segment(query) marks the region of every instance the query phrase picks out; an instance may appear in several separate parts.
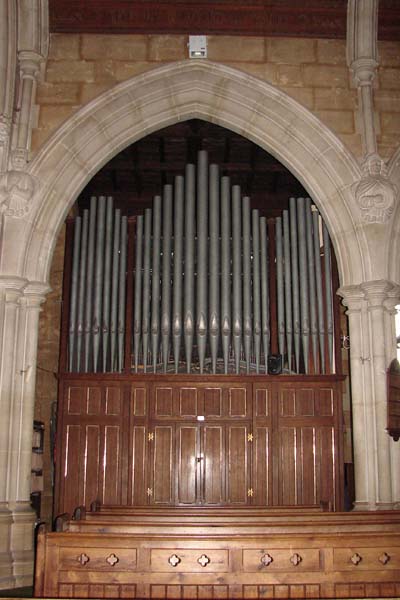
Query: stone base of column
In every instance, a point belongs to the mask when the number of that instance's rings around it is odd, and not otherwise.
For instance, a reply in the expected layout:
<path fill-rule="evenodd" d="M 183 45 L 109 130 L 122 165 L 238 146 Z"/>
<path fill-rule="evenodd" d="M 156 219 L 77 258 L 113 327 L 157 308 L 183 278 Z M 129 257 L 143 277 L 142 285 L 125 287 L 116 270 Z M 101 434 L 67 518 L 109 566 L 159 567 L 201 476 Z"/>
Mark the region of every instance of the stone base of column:
<path fill-rule="evenodd" d="M 15 579 L 13 573 L 13 559 L 11 551 L 11 537 L 12 515 L 10 511 L 4 507 L 0 506 L 0 589 L 11 589 L 15 587 Z"/>
<path fill-rule="evenodd" d="M 353 505 L 353 511 L 366 511 L 395 510 L 399 510 L 400 506 L 400 503 L 390 502 L 378 502 L 372 503 L 368 502 L 356 501 Z"/>
<path fill-rule="evenodd" d="M 13 573 L 15 581 L 15 587 L 24 587 L 33 585 L 34 562 L 34 532 L 36 515 L 28 502 L 20 502 L 13 505 L 12 516 L 13 521 L 11 529 L 11 549 L 13 560 Z"/>

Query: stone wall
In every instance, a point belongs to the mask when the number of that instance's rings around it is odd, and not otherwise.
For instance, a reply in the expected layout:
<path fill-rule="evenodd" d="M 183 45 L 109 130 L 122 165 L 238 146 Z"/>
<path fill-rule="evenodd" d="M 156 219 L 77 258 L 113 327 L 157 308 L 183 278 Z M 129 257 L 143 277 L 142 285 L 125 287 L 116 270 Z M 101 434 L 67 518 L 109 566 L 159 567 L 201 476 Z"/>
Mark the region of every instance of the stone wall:
<path fill-rule="evenodd" d="M 210 61 L 220 62 L 249 73 L 270 83 L 287 93 L 311 111 L 333 130 L 355 155 L 361 156 L 362 152 L 358 121 L 357 92 L 352 85 L 346 61 L 345 40 L 273 38 L 224 36 L 208 36 L 208 57 Z M 38 126 L 33 133 L 33 149 L 37 150 L 54 130 L 75 111 L 95 97 L 116 84 L 165 63 L 187 59 L 187 35 L 134 35 L 52 34 L 50 42 L 50 49 L 44 81 L 38 86 L 37 101 L 39 108 Z M 380 42 L 379 47 L 381 63 L 375 85 L 376 124 L 379 135 L 379 149 L 384 157 L 389 157 L 396 147 L 396 138 L 400 130 L 400 43 Z"/>

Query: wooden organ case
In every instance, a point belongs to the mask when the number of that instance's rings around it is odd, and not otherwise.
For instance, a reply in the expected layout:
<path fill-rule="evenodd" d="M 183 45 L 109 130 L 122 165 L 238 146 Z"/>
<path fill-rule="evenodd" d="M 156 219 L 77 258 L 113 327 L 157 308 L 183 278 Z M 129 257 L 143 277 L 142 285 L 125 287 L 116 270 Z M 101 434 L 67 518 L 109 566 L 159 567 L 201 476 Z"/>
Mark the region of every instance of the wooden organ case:
<path fill-rule="evenodd" d="M 130 219 L 114 208 L 112 198 L 92 198 L 90 208 L 68 224 L 58 414 L 55 513 L 71 513 L 78 505 L 89 507 L 93 501 L 120 506 L 181 508 L 310 507 L 323 503 L 335 511 L 343 509 L 342 424 L 342 384 L 336 332 L 337 324 L 336 277 L 327 229 L 310 198 L 290 199 L 289 209 L 276 219 L 266 219 L 228 178 L 219 176 L 218 165 L 209 165 L 206 151 L 199 152 L 197 165 L 186 165 L 186 171 L 154 198 L 153 207 Z"/>

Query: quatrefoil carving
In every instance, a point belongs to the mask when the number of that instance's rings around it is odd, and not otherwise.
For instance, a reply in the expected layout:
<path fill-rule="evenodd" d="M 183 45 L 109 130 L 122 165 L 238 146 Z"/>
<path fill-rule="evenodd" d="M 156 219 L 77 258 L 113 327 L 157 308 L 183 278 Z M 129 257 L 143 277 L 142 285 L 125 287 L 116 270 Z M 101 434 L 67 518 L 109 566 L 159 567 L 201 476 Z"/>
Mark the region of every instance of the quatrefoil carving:
<path fill-rule="evenodd" d="M 202 554 L 197 560 L 198 563 L 203 567 L 207 566 L 207 565 L 210 561 L 209 557 L 204 554 Z"/>
<path fill-rule="evenodd" d="M 352 563 L 356 566 L 361 562 L 362 558 L 358 553 L 356 553 L 352 555 L 350 559 Z"/>
<path fill-rule="evenodd" d="M 106 562 L 112 566 L 113 566 L 119 562 L 119 558 L 113 553 L 107 557 Z"/>
<path fill-rule="evenodd" d="M 261 562 L 263 566 L 268 567 L 273 561 L 273 560 L 272 556 L 267 553 L 261 557 L 260 562 Z"/>
<path fill-rule="evenodd" d="M 86 565 L 89 561 L 90 559 L 85 553 L 81 553 L 78 557 L 77 560 L 82 566 Z"/>
<path fill-rule="evenodd" d="M 298 554 L 296 553 L 291 556 L 290 561 L 294 566 L 296 566 L 302 561 L 302 557 Z"/>
<path fill-rule="evenodd" d="M 174 554 L 170 556 L 168 560 L 169 564 L 173 567 L 176 567 L 181 561 L 181 559 L 175 554 Z"/>
<path fill-rule="evenodd" d="M 379 557 L 379 561 L 384 565 L 386 565 L 390 560 L 390 556 L 385 552 Z"/>

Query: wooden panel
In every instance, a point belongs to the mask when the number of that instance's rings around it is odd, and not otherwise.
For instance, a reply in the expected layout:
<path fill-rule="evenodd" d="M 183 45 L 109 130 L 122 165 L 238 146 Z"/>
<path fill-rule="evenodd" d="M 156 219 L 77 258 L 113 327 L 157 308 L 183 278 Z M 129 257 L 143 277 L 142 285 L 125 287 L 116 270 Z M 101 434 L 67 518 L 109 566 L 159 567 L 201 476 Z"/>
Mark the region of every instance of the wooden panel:
<path fill-rule="evenodd" d="M 245 417 L 248 413 L 248 409 L 247 388 L 229 388 L 229 417 Z"/>
<path fill-rule="evenodd" d="M 279 432 L 279 452 L 280 456 L 279 465 L 279 483 L 278 490 L 279 504 L 293 505 L 297 504 L 297 464 L 296 460 L 297 438 L 297 433 L 296 428 L 292 427 L 282 428 Z"/>
<path fill-rule="evenodd" d="M 205 504 L 218 504 L 224 501 L 224 458 L 225 454 L 224 447 L 224 427 L 219 425 L 211 426 L 205 425 L 203 431 L 203 444 L 202 453 L 204 457 L 202 464 L 204 470 L 203 473 L 204 489 L 203 496 Z"/>
<path fill-rule="evenodd" d="M 222 387 L 206 387 L 203 391 L 203 396 L 204 416 L 212 418 L 221 417 L 223 413 L 222 400 Z"/>
<path fill-rule="evenodd" d="M 317 416 L 333 416 L 334 412 L 334 396 L 332 388 L 326 388 L 322 387 L 316 391 L 316 412 L 315 410 Z"/>
<path fill-rule="evenodd" d="M 266 388 L 255 388 L 255 405 L 254 409 L 256 418 L 260 418 L 269 416 L 270 412 L 270 406 L 269 408 L 270 400 L 270 390 Z"/>
<path fill-rule="evenodd" d="M 119 503 L 119 493 L 120 489 L 119 482 L 120 444 L 120 426 L 106 426 L 104 432 L 104 445 L 102 465 L 103 485 L 102 502 L 107 504 Z"/>
<path fill-rule="evenodd" d="M 201 460 L 200 456 L 198 434 L 199 430 L 198 426 L 185 426 L 178 427 L 177 432 L 177 448 L 178 452 L 177 463 L 177 501 L 179 504 L 192 505 L 198 501 L 197 480 L 197 459 Z"/>
<path fill-rule="evenodd" d="M 254 490 L 254 495 L 253 500 L 255 504 L 262 505 L 267 505 L 272 504 L 272 497 L 270 486 L 270 462 L 271 458 L 270 449 L 270 432 L 268 427 L 259 426 L 255 428 L 253 443 L 254 447 L 253 458 L 253 465 L 252 486 Z"/>
<path fill-rule="evenodd" d="M 131 395 L 133 406 L 132 412 L 135 417 L 144 417 L 147 413 L 147 388 L 143 387 L 134 387 L 131 391 Z"/>
<path fill-rule="evenodd" d="M 318 495 L 319 499 L 328 502 L 335 498 L 335 479 L 337 476 L 337 472 L 335 469 L 335 462 L 338 458 L 338 448 L 335 449 L 335 436 L 333 427 L 322 427 L 317 429 L 316 442 L 316 447 L 317 457 L 316 464 L 319 471 L 319 477 L 316 478 L 319 485 Z"/>
<path fill-rule="evenodd" d="M 298 474 L 298 479 L 297 484 L 298 490 L 299 504 L 315 504 L 318 502 L 317 491 L 318 493 L 317 483 L 316 462 L 317 458 L 316 453 L 316 431 L 314 427 L 300 427 L 298 438 L 299 446 L 297 450 Z"/>
<path fill-rule="evenodd" d="M 110 550 L 99 547 L 92 547 L 88 546 L 83 550 L 89 561 L 78 562 L 77 558 L 82 554 L 77 548 L 65 548 L 61 549 L 59 559 L 59 569 L 74 570 L 77 574 L 87 571 L 86 564 L 90 563 L 90 569 L 97 572 L 110 572 L 115 571 L 115 565 L 118 564 L 118 571 L 130 571 L 136 569 L 137 555 L 136 549 L 130 549 L 120 548 L 114 552 L 110 552 Z M 115 562 L 114 556 L 118 560 Z"/>
<path fill-rule="evenodd" d="M 166 425 L 164 426 L 154 426 L 154 433 L 153 472 L 153 480 L 151 502 L 155 504 L 171 504 L 173 500 L 172 486 L 173 488 L 173 468 L 174 460 L 173 447 L 175 435 L 175 430 L 173 426 Z"/>
<path fill-rule="evenodd" d="M 296 394 L 295 389 L 289 388 L 290 389 L 284 388 L 280 391 L 279 398 L 279 403 L 280 415 L 284 417 L 293 416 L 295 415 L 296 398 Z"/>
<path fill-rule="evenodd" d="M 106 402 L 105 415 L 120 415 L 122 408 L 121 389 L 117 387 L 106 387 Z"/>
<path fill-rule="evenodd" d="M 99 425 L 92 425 L 82 426 L 82 429 L 85 434 L 85 445 L 79 450 L 84 464 L 84 475 L 83 479 L 84 491 L 82 504 L 89 508 L 91 503 L 92 502 L 100 497 L 99 479 L 100 457 L 101 429 Z M 78 505 L 77 504 L 70 508 L 73 509 Z"/>
<path fill-rule="evenodd" d="M 166 387 L 156 386 L 154 392 L 154 413 L 155 417 L 173 417 L 173 387 Z"/>
<path fill-rule="evenodd" d="M 132 427 L 132 454 L 131 477 L 131 482 L 130 503 L 134 505 L 142 505 L 146 504 L 148 499 L 146 491 L 147 453 L 146 451 L 148 443 L 146 435 L 146 427 L 138 425 Z"/>
<path fill-rule="evenodd" d="M 295 399 L 295 416 L 314 416 L 314 388 L 301 388 L 296 390 Z"/>
<path fill-rule="evenodd" d="M 177 552 L 173 546 L 166 549 L 155 548 L 151 550 L 151 567 L 154 572 L 181 573 L 187 572 L 194 573 L 201 573 L 205 575 L 210 572 L 224 572 L 228 571 L 229 563 L 227 550 L 218 550 L 214 548 L 204 548 L 200 549 L 190 548 L 181 549 Z M 172 560 L 172 565 L 170 561 L 171 557 L 177 557 L 179 562 Z M 204 566 L 198 561 L 205 557 L 203 561 Z"/>
<path fill-rule="evenodd" d="M 198 399 L 198 389 L 195 387 L 181 387 L 179 391 L 179 416 L 184 417 L 194 417 L 199 414 Z"/>
<path fill-rule="evenodd" d="M 291 565 L 298 571 L 321 571 L 321 553 L 319 549 L 300 548 L 293 546 L 294 547 L 282 549 L 276 547 L 267 550 L 264 548 L 243 551 L 243 566 L 245 570 L 249 572 L 260 571 L 287 571 Z M 291 559 L 296 553 L 301 559 L 298 564 L 293 565 Z M 265 555 L 269 555 L 269 559 L 265 561 Z"/>
<path fill-rule="evenodd" d="M 68 390 L 68 394 L 66 406 L 66 410 L 67 414 L 72 415 L 80 415 L 82 412 L 86 398 L 86 386 L 79 387 L 71 386 Z"/>
<path fill-rule="evenodd" d="M 81 468 L 81 427 L 78 425 L 69 425 L 66 427 L 65 446 L 65 454 L 63 462 L 63 501 L 64 511 L 68 511 L 72 513 L 76 506 L 83 503 L 83 493 L 81 481 L 84 476 L 84 472 Z"/>
<path fill-rule="evenodd" d="M 87 388 L 87 401 L 85 409 L 86 415 L 100 415 L 102 411 L 101 408 L 101 391 L 102 391 L 100 387 L 93 387 L 91 386 Z"/>
<path fill-rule="evenodd" d="M 380 547 L 376 547 L 372 544 L 368 545 L 356 546 L 349 548 L 335 548 L 333 555 L 333 567 L 339 570 L 361 571 L 381 569 L 387 571 L 395 570 L 400 574 L 400 556 L 399 549 L 390 546 Z"/>
<path fill-rule="evenodd" d="M 227 502 L 234 504 L 247 504 L 249 496 L 248 493 L 249 489 L 248 464 L 248 442 L 247 437 L 248 427 L 245 425 L 229 425 L 226 432 L 227 438 Z"/>

